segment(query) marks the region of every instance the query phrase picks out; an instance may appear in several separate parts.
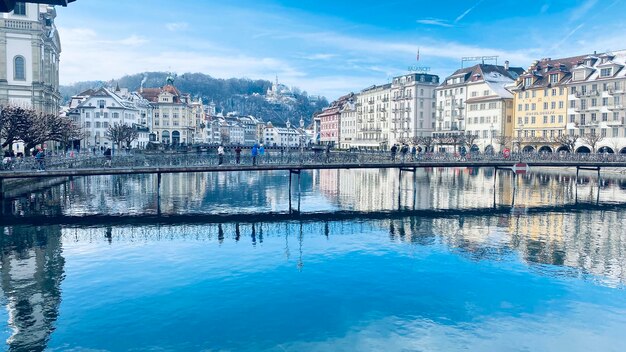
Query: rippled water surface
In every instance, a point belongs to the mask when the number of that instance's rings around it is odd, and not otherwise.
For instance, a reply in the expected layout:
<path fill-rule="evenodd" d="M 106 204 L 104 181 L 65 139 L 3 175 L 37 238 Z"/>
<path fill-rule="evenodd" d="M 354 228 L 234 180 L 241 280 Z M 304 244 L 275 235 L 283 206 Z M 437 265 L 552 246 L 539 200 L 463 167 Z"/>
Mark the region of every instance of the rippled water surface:
<path fill-rule="evenodd" d="M 576 180 L 572 173 L 543 172 L 514 177 L 508 172 L 460 170 L 418 170 L 416 174 L 382 170 L 316 171 L 293 177 L 291 204 L 302 213 L 289 215 L 289 177 L 287 173 L 243 173 L 164 176 L 160 192 L 153 177 L 99 177 L 61 181 L 58 185 L 16 197 L 3 204 L 0 224 L 2 309 L 0 313 L 0 337 L 9 351 L 514 351 L 625 351 L 626 322 L 626 231 L 623 220 L 626 214 L 626 183 L 618 174 L 598 180 L 587 174 Z"/>

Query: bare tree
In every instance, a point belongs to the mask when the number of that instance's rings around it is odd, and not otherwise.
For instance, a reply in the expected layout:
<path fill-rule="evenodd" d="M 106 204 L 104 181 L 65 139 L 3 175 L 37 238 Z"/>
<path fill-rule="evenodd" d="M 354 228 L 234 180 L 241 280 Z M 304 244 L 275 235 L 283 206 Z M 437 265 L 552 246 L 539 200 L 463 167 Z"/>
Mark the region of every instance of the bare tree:
<path fill-rule="evenodd" d="M 20 107 L 12 106 L 6 106 L 8 107 L 3 107 L 0 113 L 0 139 L 2 142 L 2 149 L 8 146 L 11 150 L 14 142 L 20 140 L 20 132 L 24 130 L 28 126 L 32 116 L 32 111 Z"/>
<path fill-rule="evenodd" d="M 508 136 L 504 135 L 500 135 L 495 138 L 496 143 L 500 146 L 500 150 L 501 150 L 510 145 L 512 141 L 512 138 Z"/>
<path fill-rule="evenodd" d="M 71 147 L 73 141 L 79 140 L 83 140 L 85 137 L 85 135 L 78 126 L 77 126 L 68 118 L 64 118 L 60 121 L 65 125 L 58 135 L 54 136 L 53 140 L 54 140 L 62 144 L 64 151 Z"/>
<path fill-rule="evenodd" d="M 579 136 L 575 135 L 561 134 L 563 135 L 555 136 L 553 140 L 553 141 L 561 146 L 565 147 L 569 150 L 568 151 L 573 153 L 575 148 L 575 146 L 579 138 Z"/>
<path fill-rule="evenodd" d="M 116 144 L 119 147 L 121 143 L 125 140 L 126 130 L 127 126 L 129 125 L 116 123 L 116 124 L 109 126 L 109 127 L 105 134 L 105 137 L 112 141 L 112 143 Z"/>
<path fill-rule="evenodd" d="M 474 145 L 476 140 L 478 139 L 478 135 L 468 134 L 466 134 L 462 142 L 467 146 L 468 150 Z"/>
<path fill-rule="evenodd" d="M 126 143 L 126 147 L 130 150 L 132 142 L 138 139 L 139 135 L 139 133 L 135 127 L 129 126 L 128 127 L 124 136 L 124 142 Z"/>
<path fill-rule="evenodd" d="M 604 137 L 601 136 L 594 133 L 589 133 L 591 134 L 585 134 L 582 138 L 583 141 L 588 144 L 592 148 L 592 152 L 595 153 L 596 151 L 597 144 L 604 140 Z"/>

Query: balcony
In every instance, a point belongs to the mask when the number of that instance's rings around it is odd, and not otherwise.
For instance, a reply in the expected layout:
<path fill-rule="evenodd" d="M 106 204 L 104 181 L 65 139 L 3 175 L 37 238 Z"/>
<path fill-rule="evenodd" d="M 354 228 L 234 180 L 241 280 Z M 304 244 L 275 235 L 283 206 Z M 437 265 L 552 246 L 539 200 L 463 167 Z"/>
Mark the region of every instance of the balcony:
<path fill-rule="evenodd" d="M 620 119 L 616 120 L 610 120 L 605 122 L 607 126 L 619 126 L 623 125 L 623 121 Z"/>
<path fill-rule="evenodd" d="M 612 105 L 608 106 L 608 109 L 611 110 L 620 110 L 624 108 L 624 106 L 622 105 Z"/>

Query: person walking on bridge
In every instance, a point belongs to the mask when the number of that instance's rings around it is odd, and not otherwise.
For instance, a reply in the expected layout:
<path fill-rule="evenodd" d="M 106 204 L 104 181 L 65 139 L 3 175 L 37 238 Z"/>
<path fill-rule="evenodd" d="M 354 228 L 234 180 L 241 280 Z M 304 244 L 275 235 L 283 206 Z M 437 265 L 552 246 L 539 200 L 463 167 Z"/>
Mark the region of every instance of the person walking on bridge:
<path fill-rule="evenodd" d="M 239 146 L 237 146 L 235 150 L 236 156 L 236 164 L 240 164 L 241 155 L 242 151 L 242 148 Z"/>
<path fill-rule="evenodd" d="M 396 153 L 397 155 L 398 148 L 397 144 L 394 144 L 391 148 L 391 161 L 394 162 L 395 162 L 396 158 Z"/>
<path fill-rule="evenodd" d="M 252 148 L 251 150 L 252 160 L 252 165 L 255 166 L 256 166 L 256 162 L 258 154 L 259 149 L 258 148 L 258 144 L 255 143 Z"/>
<path fill-rule="evenodd" d="M 46 168 L 45 161 L 45 151 L 40 147 L 38 147 L 35 156 L 35 158 L 38 164 L 38 171 L 45 171 L 45 166 Z"/>

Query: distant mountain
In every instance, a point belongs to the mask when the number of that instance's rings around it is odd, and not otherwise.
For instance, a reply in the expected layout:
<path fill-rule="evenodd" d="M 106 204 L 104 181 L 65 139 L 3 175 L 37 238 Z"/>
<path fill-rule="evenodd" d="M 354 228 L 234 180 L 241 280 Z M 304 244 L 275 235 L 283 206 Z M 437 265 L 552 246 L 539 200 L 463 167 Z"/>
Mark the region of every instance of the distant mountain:
<path fill-rule="evenodd" d="M 175 85 L 181 92 L 191 94 L 193 98 L 201 98 L 205 104 L 212 102 L 216 104 L 218 113 L 238 112 L 243 115 L 252 115 L 277 124 L 283 124 L 289 119 L 296 126 L 302 115 L 307 125 L 311 123 L 313 113 L 328 106 L 328 102 L 325 97 L 308 96 L 307 92 L 294 88 L 288 88 L 282 85 L 275 89 L 267 96 L 268 89 L 272 90 L 272 82 L 265 80 L 256 80 L 232 78 L 228 79 L 219 79 L 200 73 L 186 73 L 175 78 Z M 65 101 L 69 101 L 72 96 L 91 88 L 98 88 L 102 86 L 111 87 L 119 86 L 134 91 L 139 90 L 142 84 L 144 88 L 160 87 L 165 84 L 168 73 L 164 72 L 147 72 L 125 76 L 119 79 L 105 82 L 101 81 L 86 81 L 60 87 L 60 91 Z"/>

